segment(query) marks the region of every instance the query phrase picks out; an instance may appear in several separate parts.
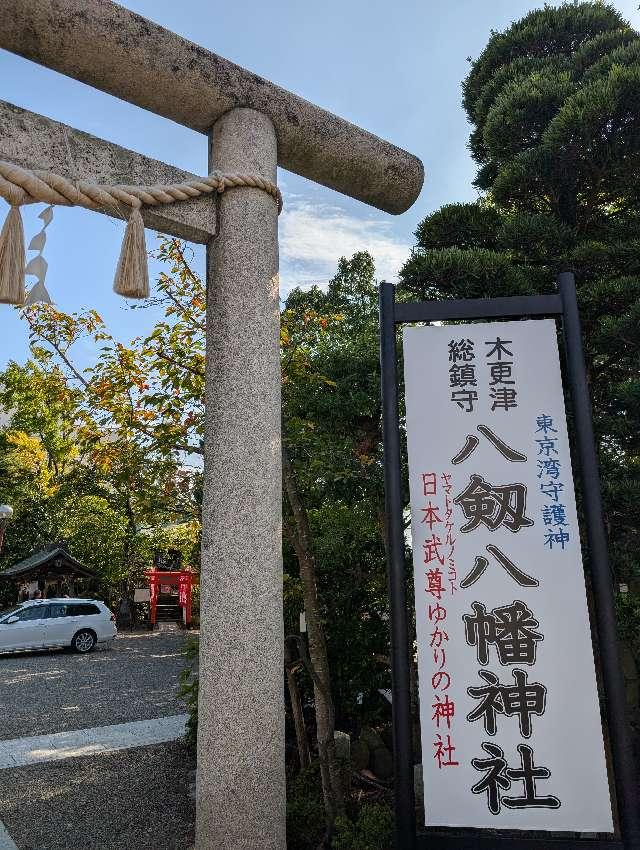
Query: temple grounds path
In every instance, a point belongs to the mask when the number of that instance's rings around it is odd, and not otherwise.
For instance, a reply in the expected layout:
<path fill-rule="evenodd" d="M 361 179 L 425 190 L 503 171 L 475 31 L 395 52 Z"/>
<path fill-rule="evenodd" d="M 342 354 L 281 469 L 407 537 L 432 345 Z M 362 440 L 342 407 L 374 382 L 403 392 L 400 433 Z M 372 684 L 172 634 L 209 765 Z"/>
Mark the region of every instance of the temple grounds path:
<path fill-rule="evenodd" d="M 3 709 L 0 725 L 0 816 L 5 828 L 0 830 L 0 850 L 113 850 L 124 847 L 161 850 L 185 850 L 192 845 L 194 808 L 190 793 L 192 759 L 180 737 L 183 728 L 185 707 L 177 696 L 178 678 L 185 662 L 181 654 L 185 638 L 184 632 L 173 631 L 120 635 L 111 649 L 99 649 L 85 657 L 58 651 L 0 656 L 0 701 Z"/>

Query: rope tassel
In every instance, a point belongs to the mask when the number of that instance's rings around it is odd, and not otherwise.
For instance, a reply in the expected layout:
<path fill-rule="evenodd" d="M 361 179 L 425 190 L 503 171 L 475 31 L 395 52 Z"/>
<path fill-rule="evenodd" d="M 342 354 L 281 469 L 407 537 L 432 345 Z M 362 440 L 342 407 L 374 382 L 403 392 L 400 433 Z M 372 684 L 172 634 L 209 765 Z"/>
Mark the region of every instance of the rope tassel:
<path fill-rule="evenodd" d="M 25 299 L 25 257 L 24 234 L 21 212 L 19 206 L 12 206 L 6 219 L 0 235 L 0 302 L 22 306 Z"/>
<path fill-rule="evenodd" d="M 154 207 L 184 201 L 241 187 L 258 188 L 273 197 L 280 213 L 283 205 L 282 196 L 276 184 L 257 175 L 213 171 L 209 176 L 192 178 L 180 183 L 148 185 L 125 185 L 109 186 L 81 180 L 74 181 L 53 172 L 27 169 L 0 159 L 0 194 L 12 207 L 0 236 L 0 302 L 23 305 L 25 298 L 24 276 L 25 272 L 24 239 L 19 206 L 28 203 L 43 202 L 50 205 L 40 216 L 45 223 L 42 231 L 30 242 L 29 250 L 39 251 L 39 256 L 31 259 L 26 271 L 39 279 L 29 294 L 28 303 L 40 301 L 52 302 L 44 285 L 46 266 L 42 253 L 46 239 L 44 229 L 51 219 L 51 205 L 74 206 L 111 213 L 130 207 L 131 211 L 125 234 L 114 281 L 114 291 L 127 298 L 149 298 L 149 275 L 141 206 Z"/>
<path fill-rule="evenodd" d="M 113 288 L 116 293 L 127 298 L 143 299 L 149 297 L 149 280 L 147 256 L 143 221 L 139 207 L 133 207 L 129 218 L 115 275 Z"/>

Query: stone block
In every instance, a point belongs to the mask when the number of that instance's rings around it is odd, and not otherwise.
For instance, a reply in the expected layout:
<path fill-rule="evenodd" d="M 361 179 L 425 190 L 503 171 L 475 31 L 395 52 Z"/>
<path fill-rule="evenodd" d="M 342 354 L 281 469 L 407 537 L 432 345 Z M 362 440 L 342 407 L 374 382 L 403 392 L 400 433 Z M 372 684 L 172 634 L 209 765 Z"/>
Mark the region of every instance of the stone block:
<path fill-rule="evenodd" d="M 361 740 L 356 740 L 351 743 L 350 753 L 351 751 L 351 760 L 352 766 L 355 771 L 359 771 L 369 768 L 370 752 L 366 743 Z"/>
<path fill-rule="evenodd" d="M 393 777 L 393 757 L 390 751 L 385 747 L 373 751 L 371 759 L 371 768 L 377 777 L 382 780 L 387 781 Z"/>
<path fill-rule="evenodd" d="M 370 751 L 386 748 L 384 742 L 380 734 L 376 731 L 369 727 L 365 727 L 361 730 L 359 738 L 366 744 Z"/>
<path fill-rule="evenodd" d="M 347 733 L 336 730 L 334 736 L 337 758 L 345 760 L 349 760 L 351 756 L 350 749 L 351 751 L 351 738 Z"/>

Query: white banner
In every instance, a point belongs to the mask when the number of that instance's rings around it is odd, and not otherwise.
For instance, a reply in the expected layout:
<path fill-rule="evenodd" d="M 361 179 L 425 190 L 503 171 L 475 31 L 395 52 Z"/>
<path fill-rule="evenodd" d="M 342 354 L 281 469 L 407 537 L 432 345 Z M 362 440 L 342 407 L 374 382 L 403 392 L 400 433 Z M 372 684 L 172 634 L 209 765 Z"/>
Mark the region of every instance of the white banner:
<path fill-rule="evenodd" d="M 605 760 L 555 326 L 553 319 L 404 328 L 404 354 L 424 779 L 426 825 L 562 831 L 613 832 L 613 824 Z"/>

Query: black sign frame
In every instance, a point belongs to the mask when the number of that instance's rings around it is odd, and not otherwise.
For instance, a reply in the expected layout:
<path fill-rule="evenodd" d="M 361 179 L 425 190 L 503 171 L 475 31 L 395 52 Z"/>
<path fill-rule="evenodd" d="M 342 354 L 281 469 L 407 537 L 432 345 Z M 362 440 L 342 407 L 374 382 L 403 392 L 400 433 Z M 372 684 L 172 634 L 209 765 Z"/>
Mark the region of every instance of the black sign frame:
<path fill-rule="evenodd" d="M 380 283 L 380 346 L 388 573 L 390 603 L 394 758 L 395 850 L 640 850 L 640 804 L 635 766 L 626 713 L 626 696 L 618 649 L 613 587 L 602 508 L 599 476 L 574 274 L 566 270 L 557 276 L 557 294 L 405 303 L 395 303 L 395 287 L 389 282 Z M 576 453 L 580 475 L 592 584 L 595 598 L 596 622 L 615 789 L 614 814 L 617 808 L 620 835 L 604 840 L 565 838 L 501 837 L 493 833 L 471 831 L 462 837 L 433 830 L 418 835 L 416 823 L 410 693 L 410 666 L 401 467 L 401 437 L 398 407 L 396 326 L 406 322 L 552 317 L 562 322 L 567 379 L 570 392 Z"/>

